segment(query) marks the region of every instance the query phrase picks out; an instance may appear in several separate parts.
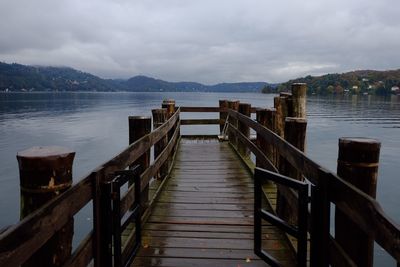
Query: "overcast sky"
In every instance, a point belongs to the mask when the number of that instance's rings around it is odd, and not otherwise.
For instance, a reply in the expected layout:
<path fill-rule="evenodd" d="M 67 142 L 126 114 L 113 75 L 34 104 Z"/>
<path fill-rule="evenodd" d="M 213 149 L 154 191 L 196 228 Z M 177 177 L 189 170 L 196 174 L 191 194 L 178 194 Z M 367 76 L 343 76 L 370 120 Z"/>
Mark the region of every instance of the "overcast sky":
<path fill-rule="evenodd" d="M 194 81 L 210 84 L 221 82 L 248 81 L 280 82 L 308 74 L 315 75 L 334 72 L 343 72 L 356 69 L 400 69 L 400 0 L 305 0 L 276 1 L 262 0 L 90 0 L 0 0 L 0 61 L 42 65 L 70 66 L 106 78 L 125 78 L 141 74 L 171 81 Z"/>

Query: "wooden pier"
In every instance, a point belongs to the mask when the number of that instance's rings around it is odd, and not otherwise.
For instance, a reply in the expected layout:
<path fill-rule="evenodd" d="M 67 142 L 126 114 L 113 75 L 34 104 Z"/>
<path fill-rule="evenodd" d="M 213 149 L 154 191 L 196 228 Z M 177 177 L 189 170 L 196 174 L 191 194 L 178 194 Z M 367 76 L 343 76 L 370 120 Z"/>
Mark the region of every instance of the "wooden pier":
<path fill-rule="evenodd" d="M 268 266 L 253 253 L 253 194 L 254 194 L 252 177 L 228 143 L 219 142 L 217 138 L 201 139 L 203 140 L 182 138 L 179 145 L 175 163 L 169 179 L 154 206 L 151 215 L 144 226 L 142 237 L 142 245 L 132 266 Z M 294 255 L 282 232 L 270 225 L 264 225 L 265 236 L 264 246 L 272 251 L 272 255 L 289 266 L 294 266 Z"/>
<path fill-rule="evenodd" d="M 373 242 L 378 243 L 396 262 L 400 262 L 400 226 L 384 213 L 375 198 L 380 142 L 364 138 L 341 138 L 339 142 L 338 175 L 327 170 L 306 156 L 304 152 L 306 131 L 305 84 L 293 84 L 292 93 L 284 93 L 274 98 L 274 108 L 256 108 L 238 101 L 219 100 L 219 107 L 178 107 L 173 100 L 164 100 L 161 109 L 152 110 L 153 118 L 129 116 L 129 146 L 116 156 L 90 172 L 71 187 L 71 168 L 74 152 L 63 148 L 36 148 L 19 153 L 22 198 L 21 221 L 0 231 L 0 266 L 221 266 L 373 266 Z M 79 245 L 72 249 L 71 242 L 74 225 L 74 216 L 87 206 L 93 209 L 92 230 L 80 240 Z M 181 135 L 181 126 L 219 124 L 220 135 Z M 215 119 L 180 119 L 181 113 L 216 113 Z M 333 227 L 336 234 L 330 234 Z"/>

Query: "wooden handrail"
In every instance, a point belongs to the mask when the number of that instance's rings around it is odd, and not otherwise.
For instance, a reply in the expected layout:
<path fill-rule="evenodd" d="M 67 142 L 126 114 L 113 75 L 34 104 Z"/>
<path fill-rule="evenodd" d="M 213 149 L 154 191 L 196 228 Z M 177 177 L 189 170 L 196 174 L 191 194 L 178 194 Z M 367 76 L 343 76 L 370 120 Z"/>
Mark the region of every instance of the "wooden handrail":
<path fill-rule="evenodd" d="M 106 177 L 118 170 L 124 169 L 134 162 L 169 132 L 179 119 L 180 109 L 178 109 L 172 117 L 168 119 L 165 123 L 153 131 L 149 134 L 144 136 L 133 143 L 117 155 L 112 159 L 104 163 L 95 170 L 96 171 L 102 169 L 104 177 Z"/>
<path fill-rule="evenodd" d="M 86 205 L 90 200 L 94 199 L 95 185 L 98 178 L 103 182 L 112 178 L 111 175 L 118 170 L 124 169 L 130 165 L 162 138 L 175 126 L 177 126 L 173 137 L 170 141 L 168 145 L 151 166 L 144 172 L 142 184 L 147 184 L 150 180 L 151 176 L 158 170 L 160 165 L 166 160 L 176 144 L 177 137 L 179 134 L 179 119 L 180 109 L 177 109 L 174 115 L 162 125 L 148 135 L 144 136 L 129 146 L 110 160 L 104 163 L 89 174 L 81 179 L 81 181 L 56 198 L 52 200 L 36 211 L 26 217 L 18 223 L 10 227 L 0 234 L 0 266 L 18 266 L 24 263 L 34 253 L 51 238 L 56 231 L 61 229 L 63 225 Z M 93 258 L 92 250 L 93 246 L 93 232 L 84 238 L 65 266 L 83 266 Z"/>
<path fill-rule="evenodd" d="M 146 187 L 152 177 L 153 177 L 168 158 L 173 148 L 177 143 L 179 135 L 179 120 L 177 126 L 171 139 L 167 145 L 164 149 L 148 168 L 142 173 L 141 178 L 141 185 L 142 191 Z M 125 214 L 129 208 L 135 197 L 134 194 L 134 188 L 135 187 L 131 186 L 121 199 L 121 214 Z"/>
<path fill-rule="evenodd" d="M 249 149 L 266 167 L 267 165 L 266 169 L 271 171 L 278 172 L 277 168 L 273 165 L 266 155 L 258 148 L 256 144 L 255 144 L 243 134 L 238 130 L 238 128 L 229 123 L 229 129 L 227 130 L 233 130 L 236 134 L 237 136 Z"/>
<path fill-rule="evenodd" d="M 182 119 L 181 121 L 181 125 L 201 125 L 222 124 L 226 121 L 218 119 Z"/>
<path fill-rule="evenodd" d="M 329 192 L 329 200 L 333 203 L 349 216 L 363 230 L 374 238 L 376 242 L 398 261 L 400 261 L 400 226 L 387 216 L 377 201 L 352 185 L 308 158 L 305 154 L 270 130 L 250 118 L 230 109 L 228 112 L 230 117 L 238 120 L 254 130 L 277 149 L 279 154 L 283 157 L 295 168 L 315 185 L 320 183 L 321 179 L 325 179 L 328 184 Z"/>
<path fill-rule="evenodd" d="M 211 112 L 215 113 L 220 112 L 227 112 L 228 110 L 227 108 L 213 107 L 195 107 L 181 106 L 180 109 L 181 112 L 187 112 L 200 113 Z M 256 113 L 257 107 L 252 107 L 251 109 L 251 113 Z"/>
<path fill-rule="evenodd" d="M 282 157 L 283 157 L 293 165 L 297 169 L 305 175 L 312 183 L 317 185 L 319 179 L 322 175 L 322 173 L 329 173 L 329 171 L 319 165 L 312 160 L 307 157 L 303 152 L 299 150 L 295 147 L 267 128 L 248 117 L 241 114 L 233 110 L 229 110 L 229 116 L 232 118 L 237 119 L 251 128 L 258 134 L 264 138 L 268 142 L 276 148 Z"/>
<path fill-rule="evenodd" d="M 62 229 L 60 228 L 92 199 L 92 176 L 89 175 L 77 184 L 69 189 L 61 195 L 48 203 L 41 208 L 26 217 L 17 224 L 12 226 L 0 235 L 0 266 L 18 266 L 22 264 L 48 240 L 52 237 L 57 230 Z"/>

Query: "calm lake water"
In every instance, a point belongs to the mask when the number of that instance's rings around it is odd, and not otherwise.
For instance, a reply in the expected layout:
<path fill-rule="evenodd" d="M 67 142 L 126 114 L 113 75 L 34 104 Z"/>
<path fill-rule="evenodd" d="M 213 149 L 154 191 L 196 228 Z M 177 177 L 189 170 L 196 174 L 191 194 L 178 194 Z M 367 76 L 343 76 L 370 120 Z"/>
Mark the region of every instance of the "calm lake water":
<path fill-rule="evenodd" d="M 16 153 L 32 146 L 58 145 L 67 147 L 76 151 L 73 174 L 75 183 L 85 174 L 123 149 L 128 144 L 128 115 L 151 115 L 151 109 L 160 107 L 163 98 L 172 98 L 176 100 L 177 105 L 194 106 L 218 106 L 218 99 L 236 99 L 260 107 L 273 107 L 273 95 L 246 93 L 65 93 L 28 93 L 20 94 L 0 93 L 0 228 L 19 221 L 19 177 Z M 399 196 L 400 188 L 400 178 L 398 174 L 398 166 L 400 166 L 400 95 L 383 98 L 371 96 L 343 96 L 339 97 L 308 97 L 307 154 L 319 163 L 335 172 L 339 137 L 369 137 L 379 139 L 382 143 L 380 162 L 377 198 L 385 210 L 395 221 L 400 222 Z M 182 133 L 218 133 L 218 126 L 195 126 L 188 129 L 183 126 Z M 86 232 L 92 223 L 90 210 L 86 209 L 75 220 L 83 227 L 79 231 Z M 380 249 L 376 248 L 376 260 L 380 266 L 395 265 Z M 200 114 L 184 114 L 183 118 Z M 209 118 L 219 116 L 215 114 L 208 114 Z M 203 113 L 199 116 L 206 117 Z"/>

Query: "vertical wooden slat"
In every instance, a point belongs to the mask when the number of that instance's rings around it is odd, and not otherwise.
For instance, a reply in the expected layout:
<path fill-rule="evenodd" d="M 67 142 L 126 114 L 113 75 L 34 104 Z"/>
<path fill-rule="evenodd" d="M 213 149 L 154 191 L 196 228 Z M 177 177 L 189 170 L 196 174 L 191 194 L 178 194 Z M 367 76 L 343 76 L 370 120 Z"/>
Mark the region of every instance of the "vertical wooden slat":
<path fill-rule="evenodd" d="M 171 118 L 174 114 L 176 110 L 176 101 L 173 99 L 164 99 L 161 105 L 161 107 L 166 109 L 167 111 L 167 119 Z M 168 133 L 167 143 L 170 141 L 175 131 L 176 127 L 177 126 L 175 126 L 171 128 L 171 129 Z M 171 166 L 173 162 L 172 161 L 172 157 L 169 157 L 168 159 L 167 166 Z M 175 151 L 176 148 L 174 148 L 173 152 L 174 151 Z M 171 153 L 173 154 L 175 152 Z"/>
<path fill-rule="evenodd" d="M 104 169 L 99 169 L 91 174 L 93 186 L 93 207 L 94 229 L 94 267 L 104 267 L 111 266 L 112 262 L 111 243 L 111 236 L 110 223 L 111 215 L 110 217 L 111 208 L 110 193 L 109 184 L 105 185 L 105 177 L 103 173 Z"/>
<path fill-rule="evenodd" d="M 237 145 L 237 139 L 233 133 L 233 132 L 228 130 L 228 137 L 229 141 L 232 145 L 236 147 Z M 233 110 L 237 111 L 239 107 L 239 101 L 228 101 L 228 108 Z M 236 127 L 238 126 L 238 122 L 237 120 L 233 118 L 229 118 L 229 123 Z"/>
<path fill-rule="evenodd" d="M 239 113 L 240 113 L 246 116 L 250 117 L 251 113 L 251 105 L 246 103 L 240 103 L 238 109 Z M 244 143 L 239 140 L 238 141 L 238 151 L 244 158 L 248 158 L 250 155 L 250 151 Z M 249 126 L 239 121 L 238 124 L 238 130 L 249 139 L 250 137 L 250 130 Z"/>
<path fill-rule="evenodd" d="M 311 203 L 311 226 L 310 259 L 310 267 L 325 267 L 329 266 L 329 250 L 330 228 L 330 206 L 328 186 L 328 176 L 321 172 L 320 172 L 318 185 L 311 186 L 312 191 L 311 196 L 312 196 Z"/>
<path fill-rule="evenodd" d="M 285 123 L 285 140 L 303 152 L 305 148 L 305 143 L 307 122 L 305 119 L 297 118 L 291 118 L 287 117 Z M 281 218 L 285 220 L 291 224 L 296 225 L 297 223 L 297 207 L 289 204 L 287 199 L 278 191 L 277 208 L 277 213 Z M 285 159 L 281 158 L 279 165 L 279 169 L 281 174 L 285 175 L 294 179 L 303 181 L 304 180 L 300 172 L 295 168 Z"/>
<path fill-rule="evenodd" d="M 162 125 L 167 119 L 168 113 L 167 115 L 167 111 L 166 107 L 161 109 L 154 109 L 152 110 L 153 120 L 153 129 L 156 129 Z M 168 135 L 165 135 L 154 147 L 154 159 L 156 159 L 160 153 L 161 153 L 168 143 Z M 168 170 L 168 161 L 166 161 L 160 168 L 159 172 L 157 173 L 156 178 L 161 179 L 165 178 L 167 174 Z"/>
<path fill-rule="evenodd" d="M 149 134 L 151 131 L 151 117 L 135 116 L 129 116 L 129 144 L 131 144 L 145 135 Z M 134 167 L 136 165 L 140 165 L 140 167 L 143 172 L 149 167 L 150 163 L 150 148 L 137 160 L 130 166 Z M 143 207 L 147 207 L 147 205 L 149 198 L 149 187 L 142 189 L 142 203 Z M 134 182 L 135 181 L 130 181 L 129 186 Z"/>
<path fill-rule="evenodd" d="M 220 134 L 222 134 L 224 126 L 225 121 L 227 116 L 227 112 L 226 111 L 224 112 L 220 111 L 219 115 L 220 123 Z M 219 107 L 220 109 L 224 109 L 228 108 L 228 100 L 219 100 Z"/>
<path fill-rule="evenodd" d="M 260 109 L 256 110 L 256 118 L 257 122 L 264 126 L 272 131 L 274 131 L 274 127 L 275 121 L 274 123 L 275 115 L 275 109 Z M 268 158 L 273 164 L 275 164 L 274 159 L 274 147 L 265 140 L 261 135 L 257 133 L 257 142 L 256 140 L 257 145 L 260 149 Z M 256 160 L 256 166 L 258 167 L 265 168 L 260 162 Z"/>

